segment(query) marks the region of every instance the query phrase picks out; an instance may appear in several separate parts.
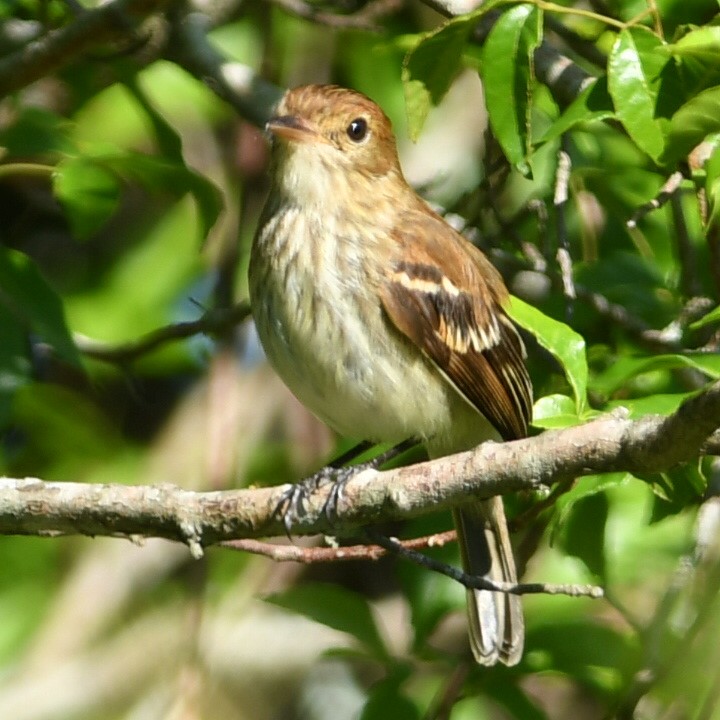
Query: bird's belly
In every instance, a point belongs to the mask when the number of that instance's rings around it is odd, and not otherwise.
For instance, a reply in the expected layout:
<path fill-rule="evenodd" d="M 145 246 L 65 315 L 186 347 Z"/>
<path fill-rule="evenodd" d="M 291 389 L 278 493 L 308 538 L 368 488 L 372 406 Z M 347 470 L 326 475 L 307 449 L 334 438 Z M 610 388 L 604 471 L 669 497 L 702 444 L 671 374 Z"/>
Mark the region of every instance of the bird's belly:
<path fill-rule="evenodd" d="M 323 303 L 322 307 L 308 303 L 288 303 L 257 319 L 258 332 L 271 364 L 298 399 L 318 417 L 344 436 L 383 442 L 399 442 L 410 437 L 424 440 L 449 435 L 459 413 L 472 416 L 473 434 L 481 439 L 488 434 L 479 430 L 486 424 L 481 416 L 467 405 L 422 354 L 388 325 L 380 307 L 372 309 L 387 334 L 380 338 L 370 335 L 360 312 L 346 312 L 340 317 L 335 303 Z"/>

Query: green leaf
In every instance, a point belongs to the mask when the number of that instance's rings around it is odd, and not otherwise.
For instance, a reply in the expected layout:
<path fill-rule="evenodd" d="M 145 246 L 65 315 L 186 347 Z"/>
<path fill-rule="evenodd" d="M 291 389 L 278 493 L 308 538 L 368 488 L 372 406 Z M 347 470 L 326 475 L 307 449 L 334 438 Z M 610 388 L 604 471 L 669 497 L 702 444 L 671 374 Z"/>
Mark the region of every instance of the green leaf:
<path fill-rule="evenodd" d="M 601 77 L 594 81 L 581 92 L 578 96 L 539 138 L 538 143 L 545 143 L 555 139 L 579 124 L 612 118 L 616 115 L 608 90 L 606 77 Z"/>
<path fill-rule="evenodd" d="M 619 472 L 615 473 L 607 473 L 600 475 L 588 475 L 578 480 L 569 491 L 559 496 L 554 505 L 554 513 L 551 525 L 551 532 L 554 536 L 566 522 L 576 503 L 612 488 L 627 484 L 634 477 L 628 473 Z"/>
<path fill-rule="evenodd" d="M 120 186 L 117 176 L 94 160 L 84 157 L 69 157 L 58 164 L 53 175 L 53 189 L 56 196 L 65 208 L 74 236 L 79 239 L 86 239 L 102 227 L 117 208 L 120 196 Z"/>
<path fill-rule="evenodd" d="M 24 254 L 0 246 L 0 304 L 8 314 L 14 318 L 15 324 L 24 327 L 26 332 L 33 332 L 55 349 L 60 357 L 76 366 L 80 365 L 79 355 L 66 324 L 63 302 L 47 283 L 31 260 Z"/>
<path fill-rule="evenodd" d="M 572 398 L 561 394 L 554 394 L 543 397 L 534 403 L 532 425 L 546 429 L 568 427 L 578 424 L 578 418 L 576 405 Z"/>
<path fill-rule="evenodd" d="M 446 23 L 438 30 L 422 36 L 418 43 L 406 56 L 403 62 L 402 75 L 408 122 L 408 133 L 412 141 L 417 140 L 431 107 L 438 105 L 444 96 L 460 69 L 463 49 L 474 24 L 471 20 L 464 16 Z"/>
<path fill-rule="evenodd" d="M 386 659 L 388 654 L 375 623 L 369 604 L 363 597 L 336 585 L 315 583 L 296 586 L 283 593 L 264 598 L 267 602 L 302 615 L 326 626 L 352 635 L 376 657 Z"/>
<path fill-rule="evenodd" d="M 507 711 L 507 717 L 525 720 L 550 720 L 550 716 L 542 709 L 543 701 L 533 693 L 526 693 L 513 675 L 498 674 L 487 686 L 486 692 L 502 707 Z M 477 718 L 479 714 L 475 713 L 469 716 L 470 719 Z"/>
<path fill-rule="evenodd" d="M 668 60 L 667 55 L 656 51 L 662 47 L 662 41 L 644 28 L 625 28 L 619 33 L 608 59 L 608 87 L 615 106 L 617 116 L 634 142 L 653 159 L 659 159 L 665 147 L 665 135 L 663 123 L 657 115 L 658 95 L 661 73 Z"/>
<path fill-rule="evenodd" d="M 12 123 L 7 124 L 0 133 L 0 145 L 7 150 L 8 156 L 15 158 L 32 158 L 36 160 L 62 152 L 72 152 L 73 146 L 68 136 L 71 124 L 67 119 L 47 110 L 32 106 L 16 107 Z"/>
<path fill-rule="evenodd" d="M 531 151 L 531 100 L 535 82 L 534 71 L 534 51 L 542 39 L 542 11 L 533 5 L 523 4 L 511 8 L 502 14 L 489 33 L 482 51 L 482 77 L 489 120 L 493 131 L 509 161 L 525 174 L 531 173 L 527 159 Z"/>
<path fill-rule="evenodd" d="M 132 152 L 119 153 L 90 156 L 69 157 L 58 164 L 54 178 L 54 192 L 66 208 L 75 235 L 83 240 L 100 228 L 114 212 L 119 202 L 121 180 L 135 182 L 151 190 L 167 193 L 178 198 L 188 193 L 192 195 L 198 209 L 201 233 L 203 237 L 209 232 L 223 208 L 222 197 L 217 187 L 207 179 L 186 167 L 183 163 Z"/>
<path fill-rule="evenodd" d="M 657 393 L 645 397 L 635 398 L 624 398 L 620 400 L 615 400 L 607 403 L 604 409 L 607 411 L 611 411 L 617 408 L 623 408 L 629 411 L 628 417 L 632 419 L 639 419 L 651 414 L 660 415 L 668 415 L 674 413 L 686 399 L 692 397 L 695 393 L 690 392 L 686 393 Z"/>
<path fill-rule="evenodd" d="M 703 90 L 718 85 L 720 81 L 720 26 L 709 26 L 692 29 L 675 43 L 664 48 L 674 59 L 683 82 L 684 99 L 691 97 Z"/>
<path fill-rule="evenodd" d="M 675 43 L 666 46 L 665 50 L 679 61 L 681 75 L 688 96 L 696 94 L 700 91 L 718 84 L 720 80 L 720 26 L 710 26 L 693 29 Z"/>
<path fill-rule="evenodd" d="M 588 370 L 584 339 L 568 326 L 546 315 L 518 298 L 513 296 L 508 307 L 509 314 L 516 323 L 534 336 L 540 345 L 550 352 L 561 364 L 575 397 L 576 414 L 580 416 L 585 412 L 588 375 Z"/>
<path fill-rule="evenodd" d="M 667 148 L 661 159 L 665 164 L 670 165 L 686 157 L 692 149 L 705 139 L 709 135 L 720 131 L 720 87 L 713 87 L 698 94 L 682 106 L 671 118 L 669 129 Z"/>
<path fill-rule="evenodd" d="M 408 122 L 408 133 L 413 142 L 419 136 L 430 109 L 440 103 L 460 69 L 468 38 L 480 18 L 490 10 L 498 5 L 502 4 L 507 0 L 488 0 L 482 7 L 470 13 L 453 18 L 437 29 L 419 36 L 408 51 L 404 59 L 402 69 L 402 78 Z M 408 36 L 398 36 L 394 41 L 396 46 L 402 46 Z"/>
<path fill-rule="evenodd" d="M 417 720 L 421 717 L 418 709 L 401 691 L 401 684 L 406 680 L 409 673 L 405 668 L 399 668 L 387 678 L 377 683 L 371 690 L 370 695 L 359 720 Z"/>
<path fill-rule="evenodd" d="M 609 623 L 589 622 L 587 617 L 576 618 L 570 604 L 565 612 L 555 611 L 552 622 L 528 627 L 527 646 L 548 658 L 548 668 L 554 673 L 563 673 L 581 683 L 599 696 L 616 697 L 626 685 L 638 663 L 642 662 L 642 652 L 637 636 Z"/>
<path fill-rule="evenodd" d="M 649 484 L 657 498 L 663 502 L 654 509 L 654 520 L 662 519 L 662 517 L 680 512 L 688 507 L 699 503 L 707 490 L 707 480 L 701 470 L 699 461 L 687 463 L 664 472 L 646 476 L 638 475 Z"/>
<path fill-rule="evenodd" d="M 682 368 L 690 368 L 698 371 L 713 379 L 720 379 L 720 354 L 696 352 L 682 355 L 676 354 L 670 354 L 647 357 L 619 357 L 609 369 L 593 378 L 592 387 L 595 392 L 609 396 L 638 374 L 658 370 L 670 370 Z"/>
<path fill-rule="evenodd" d="M 720 26 L 706 26 L 690 31 L 675 43 L 665 46 L 664 50 L 670 54 L 683 58 L 691 58 L 713 67 L 720 68 Z"/>
<path fill-rule="evenodd" d="M 148 188 L 163 192 L 168 192 L 179 198 L 186 194 L 191 194 L 197 207 L 200 220 L 200 232 L 203 237 L 208 233 L 216 221 L 223 207 L 222 195 L 219 190 L 210 180 L 191 170 L 183 164 L 137 153 L 124 153 L 115 155 L 109 155 L 101 158 L 103 165 L 115 172 L 125 179 L 131 179 Z"/>
<path fill-rule="evenodd" d="M 604 550 L 605 530 L 609 507 L 608 498 L 604 493 L 594 492 L 576 500 L 572 506 L 572 511 L 568 515 L 561 534 L 563 548 L 567 554 L 579 558 L 593 574 L 602 580 L 606 579 L 605 556 Z"/>

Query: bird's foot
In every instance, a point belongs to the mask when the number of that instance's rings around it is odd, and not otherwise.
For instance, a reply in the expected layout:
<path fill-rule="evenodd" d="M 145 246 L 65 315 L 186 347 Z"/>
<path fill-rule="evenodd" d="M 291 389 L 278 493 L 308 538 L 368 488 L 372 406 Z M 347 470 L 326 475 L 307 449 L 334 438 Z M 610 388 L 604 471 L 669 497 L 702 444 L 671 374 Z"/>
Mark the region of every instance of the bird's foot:
<path fill-rule="evenodd" d="M 318 490 L 332 484 L 323 508 L 323 512 L 330 523 L 334 523 L 337 518 L 339 506 L 343 499 L 347 483 L 365 469 L 376 469 L 417 443 L 413 440 L 408 440 L 363 463 L 345 467 L 337 467 L 342 463 L 351 460 L 367 449 L 370 443 L 363 443 L 339 458 L 329 466 L 323 468 L 311 476 L 291 486 L 282 495 L 275 508 L 274 514 L 281 519 L 289 538 L 293 526 L 305 515 L 307 499 Z"/>
<path fill-rule="evenodd" d="M 329 522 L 333 523 L 337 518 L 338 506 L 342 501 L 347 483 L 358 474 L 367 469 L 376 467 L 375 460 L 347 467 L 338 467 L 326 466 L 314 474 L 291 486 L 282 494 L 275 508 L 274 514 L 281 519 L 289 538 L 293 526 L 306 514 L 306 505 L 309 497 L 322 488 L 331 485 L 328 495 L 322 510 Z"/>

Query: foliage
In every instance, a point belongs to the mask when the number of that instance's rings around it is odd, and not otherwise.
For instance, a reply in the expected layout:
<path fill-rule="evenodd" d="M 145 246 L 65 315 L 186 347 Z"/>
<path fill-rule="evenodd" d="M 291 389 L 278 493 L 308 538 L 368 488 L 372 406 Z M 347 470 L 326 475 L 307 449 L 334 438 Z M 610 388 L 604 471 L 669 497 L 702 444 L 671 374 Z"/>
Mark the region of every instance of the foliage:
<path fill-rule="evenodd" d="M 452 717 L 678 717 L 717 718 L 718 549 L 714 521 L 718 464 L 711 457 L 643 478 L 624 473 L 587 477 L 546 497 L 509 498 L 517 522 L 518 554 L 531 580 L 604 584 L 605 601 L 539 596 L 526 598 L 527 651 L 519 667 L 480 669 L 469 663 L 461 622 L 465 591 L 446 578 L 391 560 L 296 569 L 215 549 L 197 564 L 180 549 L 154 541 L 139 549 L 117 540 L 0 538 L 0 664 L 0 717 L 30 718 Z M 720 24 L 713 0 L 571 4 L 491 0 L 469 14 L 440 22 L 414 2 L 376 18 L 384 33 L 367 29 L 366 13 L 379 3 L 303 3 L 305 20 L 256 0 L 207 17 L 209 47 L 284 86 L 322 77 L 360 89 L 379 101 L 394 121 L 409 178 L 489 253 L 515 294 L 510 312 L 526 333 L 536 397 L 534 430 L 573 425 L 623 406 L 633 417 L 668 413 L 720 372 L 718 291 L 720 287 Z M 131 342 L 148 332 L 245 299 L 248 248 L 265 191 L 266 147 L 259 131 L 238 117 L 214 93 L 221 85 L 188 62 L 175 33 L 191 7 L 176 1 L 163 19 L 150 17 L 135 41 L 99 35 L 95 49 L 69 56 L 0 101 L 0 463 L 6 476 L 125 483 L 171 482 L 202 490 L 291 481 L 345 448 L 298 407 L 264 366 L 249 324 L 175 342 L 118 362 L 102 352 Z M 15 0 L 0 7 L 0 86 L 8 81 L 5 64 L 23 44 L 84 20 L 75 3 Z M 449 518 L 430 516 L 391 531 L 409 537 L 447 528 Z M 570 58 L 576 84 L 547 67 L 558 49 Z M 449 563 L 459 561 L 454 546 L 428 551 Z M 483 80 L 484 107 L 475 80 Z"/>

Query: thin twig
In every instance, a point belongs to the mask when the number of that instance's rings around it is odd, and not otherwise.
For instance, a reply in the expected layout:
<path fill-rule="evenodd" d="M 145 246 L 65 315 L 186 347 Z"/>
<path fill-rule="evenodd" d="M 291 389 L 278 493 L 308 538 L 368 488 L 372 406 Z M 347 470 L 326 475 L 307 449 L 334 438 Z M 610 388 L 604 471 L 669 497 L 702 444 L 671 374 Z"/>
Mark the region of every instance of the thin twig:
<path fill-rule="evenodd" d="M 661 188 L 655 197 L 638 207 L 626 224 L 629 230 L 635 229 L 640 221 L 648 214 L 660 208 L 667 203 L 678 189 L 684 178 L 683 174 L 678 171 L 671 174 Z"/>
<path fill-rule="evenodd" d="M 241 302 L 231 308 L 215 308 L 207 311 L 197 320 L 172 324 L 153 330 L 137 339 L 124 343 L 112 345 L 77 335 L 73 338 L 78 348 L 86 357 L 110 363 L 126 363 L 148 354 L 168 343 L 188 338 L 198 334 L 211 334 L 225 331 L 244 321 L 251 314 L 248 302 Z"/>
<path fill-rule="evenodd" d="M 679 187 L 671 196 L 671 210 L 680 268 L 680 289 L 685 297 L 694 297 L 702 293 L 702 286 L 698 276 L 697 260 L 695 250 L 691 240 L 682 203 L 681 193 Z"/>
<path fill-rule="evenodd" d="M 251 539 L 238 539 L 220 543 L 221 547 L 264 556 L 276 561 L 284 562 L 288 561 L 306 564 L 361 560 L 370 560 L 374 561 L 386 556 L 389 551 L 381 546 L 374 544 L 365 544 L 348 546 L 328 547 L 303 547 L 295 545 L 278 544 Z M 448 543 L 456 540 L 456 534 L 454 530 L 428 536 L 400 541 L 403 547 L 414 549 L 433 547 L 441 547 Z"/>
<path fill-rule="evenodd" d="M 397 556 L 450 578 L 470 589 L 480 589 L 519 595 L 530 594 L 537 594 L 566 595 L 574 597 L 582 597 L 601 598 L 605 593 L 599 586 L 575 584 L 521 583 L 514 583 L 491 580 L 485 577 L 470 575 L 459 569 L 418 552 L 405 546 L 395 538 L 386 537 L 369 529 L 365 534 L 374 542 Z"/>
<path fill-rule="evenodd" d="M 104 43 L 115 40 L 127 40 L 130 27 L 138 25 L 149 16 L 169 5 L 173 0 L 112 0 L 96 8 L 87 10 L 66 26 L 49 32 L 33 40 L 20 49 L 0 59 L 0 98 L 22 88 L 43 77 L 49 75 L 74 61 L 88 51 Z"/>
<path fill-rule="evenodd" d="M 568 200 L 568 190 L 571 168 L 571 161 L 569 153 L 564 150 L 559 150 L 558 157 L 554 197 L 553 201 L 556 212 L 556 222 L 558 237 L 558 247 L 556 256 L 561 276 L 564 296 L 569 300 L 568 311 L 572 311 L 572 302 L 577 296 L 573 278 L 572 261 L 570 253 L 565 210 Z"/>

